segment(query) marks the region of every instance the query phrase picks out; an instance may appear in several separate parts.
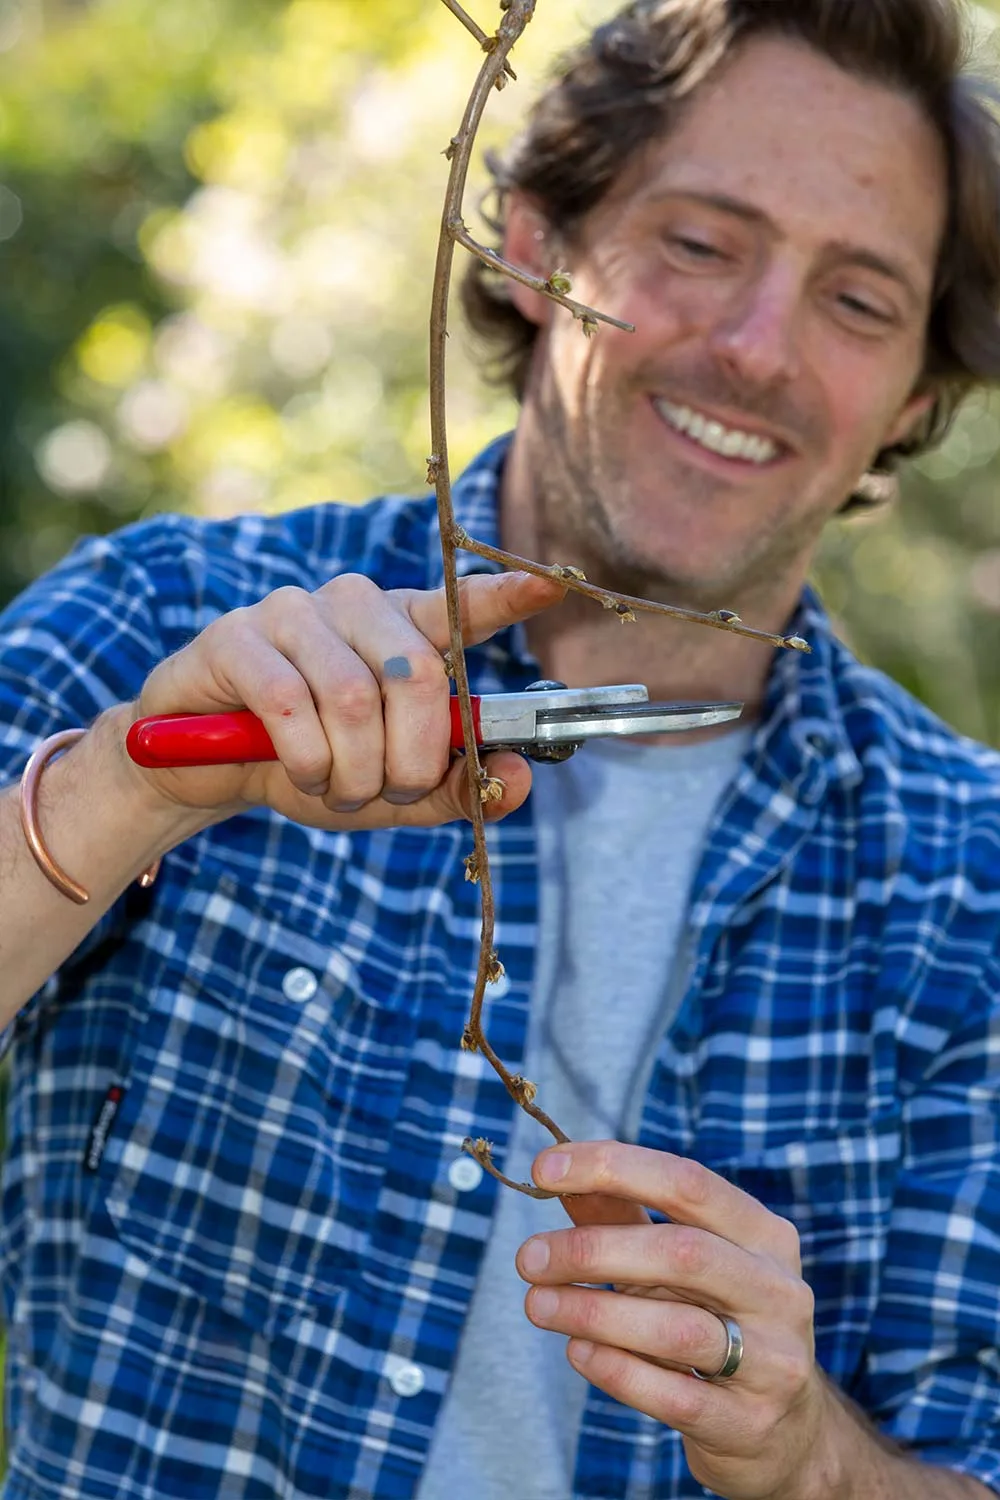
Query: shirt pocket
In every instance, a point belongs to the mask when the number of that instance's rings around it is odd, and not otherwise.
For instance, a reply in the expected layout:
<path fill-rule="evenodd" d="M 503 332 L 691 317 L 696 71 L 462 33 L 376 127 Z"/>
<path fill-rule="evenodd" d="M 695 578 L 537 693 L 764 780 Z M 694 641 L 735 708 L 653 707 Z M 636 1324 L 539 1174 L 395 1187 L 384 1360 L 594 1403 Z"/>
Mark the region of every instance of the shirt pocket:
<path fill-rule="evenodd" d="M 846 1385 L 862 1364 L 866 1339 L 878 1300 L 894 1194 L 899 1171 L 901 1133 L 898 1113 L 879 1120 L 792 1140 L 710 1166 L 780 1216 L 790 1220 L 799 1232 L 803 1273 L 814 1294 L 817 1355 L 825 1370 Z"/>
<path fill-rule="evenodd" d="M 335 917 L 318 925 L 313 918 L 307 938 L 278 920 L 266 896 L 243 889 L 231 876 L 211 867 L 196 871 L 186 891 L 176 933 L 177 966 L 167 965 L 136 1043 L 124 1094 L 100 1167 L 104 1200 L 121 1241 L 157 1271 L 268 1336 L 300 1317 L 331 1319 L 361 1272 L 412 1046 L 412 1023 L 406 1011 L 373 998 L 349 957 Z"/>

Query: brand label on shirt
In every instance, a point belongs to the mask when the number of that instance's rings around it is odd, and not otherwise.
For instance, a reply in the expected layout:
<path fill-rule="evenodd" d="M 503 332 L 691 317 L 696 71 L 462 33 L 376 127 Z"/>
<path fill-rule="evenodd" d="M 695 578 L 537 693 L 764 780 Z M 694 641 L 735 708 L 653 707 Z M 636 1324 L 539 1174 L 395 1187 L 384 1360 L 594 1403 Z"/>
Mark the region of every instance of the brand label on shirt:
<path fill-rule="evenodd" d="M 112 1125 L 125 1092 L 124 1087 L 119 1084 L 113 1084 L 109 1088 L 103 1100 L 91 1130 L 84 1157 L 83 1169 L 92 1174 L 98 1170 Z"/>

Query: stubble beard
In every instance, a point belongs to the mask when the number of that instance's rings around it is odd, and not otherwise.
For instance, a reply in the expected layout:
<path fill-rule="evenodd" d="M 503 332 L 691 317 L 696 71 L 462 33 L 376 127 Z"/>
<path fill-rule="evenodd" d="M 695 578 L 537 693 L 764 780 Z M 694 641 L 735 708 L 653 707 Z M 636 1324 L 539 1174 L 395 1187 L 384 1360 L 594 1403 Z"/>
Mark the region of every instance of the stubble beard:
<path fill-rule="evenodd" d="M 636 512 L 639 507 L 629 504 L 628 492 L 633 482 L 627 457 L 618 443 L 594 443 L 588 434 L 613 430 L 614 416 L 605 414 L 601 423 L 572 423 L 557 393 L 550 388 L 538 399 L 536 416 L 535 509 L 539 545 L 545 558 L 582 567 L 590 581 L 613 591 L 707 612 L 727 605 L 727 599 L 766 588 L 777 567 L 787 561 L 782 547 L 769 547 L 747 568 L 748 558 L 735 563 L 728 559 L 711 577 L 696 578 L 671 568 L 664 559 L 657 557 L 655 545 L 645 544 L 616 521 L 610 497 L 620 496 L 622 510 Z M 682 474 L 687 504 L 696 509 L 701 489 L 707 504 L 717 481 L 690 468 Z"/>

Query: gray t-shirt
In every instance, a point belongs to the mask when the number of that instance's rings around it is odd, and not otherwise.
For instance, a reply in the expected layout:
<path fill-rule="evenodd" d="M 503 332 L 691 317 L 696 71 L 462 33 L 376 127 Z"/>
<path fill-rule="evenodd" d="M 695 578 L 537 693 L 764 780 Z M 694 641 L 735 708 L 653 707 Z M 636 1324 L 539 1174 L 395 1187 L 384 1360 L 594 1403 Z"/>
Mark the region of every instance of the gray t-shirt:
<path fill-rule="evenodd" d="M 749 742 L 751 730 L 742 729 L 699 745 L 656 745 L 607 740 L 587 744 L 563 765 L 536 768 L 533 793 L 540 875 L 540 935 L 524 1074 L 538 1085 L 538 1102 L 573 1139 L 633 1138 L 657 1040 L 669 1024 L 678 986 L 671 981 L 689 892 L 709 822 Z M 513 1265 L 518 1248 L 531 1234 L 568 1225 L 562 1205 L 503 1190 L 417 1500 L 568 1500 L 587 1386 L 565 1358 L 566 1338 L 534 1327 L 523 1313 L 525 1287 Z M 520 1110 L 503 1170 L 518 1180 L 530 1180 L 530 1161 L 552 1140 Z"/>

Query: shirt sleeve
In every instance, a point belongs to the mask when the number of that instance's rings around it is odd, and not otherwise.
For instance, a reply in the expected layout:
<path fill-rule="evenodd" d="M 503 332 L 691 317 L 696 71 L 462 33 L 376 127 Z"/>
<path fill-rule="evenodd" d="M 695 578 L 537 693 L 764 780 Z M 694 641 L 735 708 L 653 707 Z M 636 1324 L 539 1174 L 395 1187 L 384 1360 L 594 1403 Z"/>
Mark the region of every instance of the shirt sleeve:
<path fill-rule="evenodd" d="M 0 614 L 0 788 L 17 782 L 31 753 L 44 738 L 60 730 L 88 726 L 103 710 L 136 697 L 149 671 L 166 654 L 156 620 L 154 585 L 123 534 L 117 537 L 83 539 L 57 567 L 30 586 Z M 111 936 L 122 919 L 123 897 L 100 919 L 66 964 L 74 964 Z M 0 1035 L 0 1056 L 20 1028 L 30 1024 L 53 984 L 49 981 Z M 73 871 L 74 876 L 86 883 L 86 871 Z"/>
<path fill-rule="evenodd" d="M 902 1102 L 903 1164 L 885 1249 L 884 1268 L 860 1387 L 850 1391 L 886 1434 L 924 1462 L 967 1474 L 1000 1493 L 1000 1050 L 1000 959 L 996 951 L 970 1001 L 965 986 L 956 986 L 956 1003 L 963 1004 L 963 1017 L 917 1088 Z"/>

